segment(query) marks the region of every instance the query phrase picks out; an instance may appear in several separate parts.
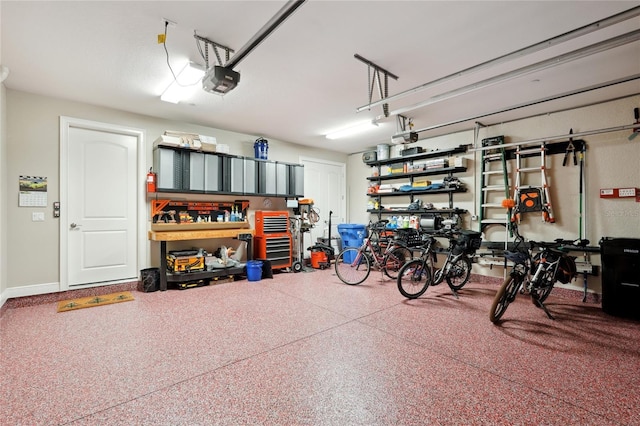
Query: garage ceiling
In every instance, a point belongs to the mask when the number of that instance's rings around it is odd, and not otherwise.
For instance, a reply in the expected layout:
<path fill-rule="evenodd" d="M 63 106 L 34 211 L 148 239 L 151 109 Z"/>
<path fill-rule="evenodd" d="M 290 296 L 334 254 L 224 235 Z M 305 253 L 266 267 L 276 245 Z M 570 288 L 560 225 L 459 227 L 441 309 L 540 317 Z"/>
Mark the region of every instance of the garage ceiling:
<path fill-rule="evenodd" d="M 396 116 L 385 117 L 380 104 L 357 113 L 357 108 L 369 104 L 369 67 L 353 57 L 358 54 L 400 78 L 387 80 L 389 97 L 639 6 L 639 1 L 517 1 L 307 1 L 235 67 L 242 77 L 238 86 L 223 97 L 197 90 L 187 102 L 172 104 L 160 101 L 159 96 L 172 80 L 163 44 L 157 44 L 157 35 L 164 31 L 164 18 L 177 24 L 168 28 L 166 45 L 171 65 L 176 72 L 190 60 L 204 65 L 193 32 L 237 51 L 286 5 L 285 1 L 122 1 L 1 1 L 1 63 L 11 71 L 4 83 L 7 88 L 228 130 L 353 154 L 387 142 L 398 132 Z M 573 51 L 640 29 L 640 17 L 636 16 L 560 44 L 446 82 L 388 102 L 391 113 L 426 101 L 431 104 L 402 113 L 413 122 L 421 138 L 473 128 L 475 121 L 490 124 L 600 102 L 640 93 L 640 41 L 634 41 L 577 59 L 485 86 L 478 83 L 555 57 L 565 58 Z M 327 132 L 378 118 L 378 128 L 362 135 L 332 141 L 325 138 Z M 594 90 L 501 113 L 496 112 L 563 93 L 580 91 L 586 88 Z M 440 100 L 442 93 L 454 93 L 466 86 L 465 94 Z M 628 81 L 597 89 L 592 87 L 622 79 Z M 378 86 L 374 85 L 372 101 L 379 100 Z M 632 110 L 624 123 L 633 123 Z M 216 63 L 210 52 L 210 65 Z"/>

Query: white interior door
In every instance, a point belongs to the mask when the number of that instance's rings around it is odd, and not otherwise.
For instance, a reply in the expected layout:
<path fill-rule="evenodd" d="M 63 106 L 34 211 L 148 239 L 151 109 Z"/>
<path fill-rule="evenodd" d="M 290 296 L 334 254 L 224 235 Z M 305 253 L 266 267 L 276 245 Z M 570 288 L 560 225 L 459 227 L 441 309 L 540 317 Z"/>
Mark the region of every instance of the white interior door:
<path fill-rule="evenodd" d="M 138 262 L 137 244 L 137 158 L 140 135 L 122 133 L 115 130 L 69 126 L 67 130 L 63 160 L 66 165 L 66 187 L 60 191 L 66 193 L 66 203 L 62 198 L 61 235 L 61 245 L 66 247 L 66 251 L 61 247 L 61 281 L 64 287 L 64 274 L 69 287 L 98 283 L 137 279 Z"/>
<path fill-rule="evenodd" d="M 301 162 L 304 166 L 304 190 L 305 198 L 310 198 L 314 200 L 314 207 L 319 210 L 320 219 L 314 228 L 309 233 L 305 233 L 304 249 L 316 242 L 318 237 L 322 237 L 325 229 L 328 225 L 329 219 L 329 211 L 333 212 L 331 218 L 332 227 L 331 232 L 332 237 L 338 236 L 337 225 L 345 222 L 346 212 L 345 194 L 346 190 L 346 165 L 342 163 L 331 162 L 319 159 L 301 158 Z M 310 256 L 308 250 L 304 257 Z"/>

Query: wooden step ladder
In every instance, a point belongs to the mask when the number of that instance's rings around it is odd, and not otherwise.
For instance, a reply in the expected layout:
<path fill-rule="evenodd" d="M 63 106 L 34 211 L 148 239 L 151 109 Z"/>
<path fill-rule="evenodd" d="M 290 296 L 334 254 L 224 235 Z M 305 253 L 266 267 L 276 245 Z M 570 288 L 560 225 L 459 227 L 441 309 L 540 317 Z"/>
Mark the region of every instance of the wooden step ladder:
<path fill-rule="evenodd" d="M 538 147 L 522 149 L 519 145 L 515 152 L 516 163 L 514 193 L 515 208 L 513 212 L 512 220 L 520 222 L 522 213 L 533 212 L 542 212 L 542 218 L 543 222 L 555 223 L 553 214 L 549 192 L 549 187 L 546 176 L 546 147 L 544 143 Z M 526 158 L 538 158 L 539 153 L 540 165 L 536 166 L 525 167 Z M 531 180 L 536 178 L 525 179 L 525 174 L 532 177 L 535 173 L 540 175 L 539 185 L 530 185 Z M 529 182 L 526 185 L 524 181 Z"/>

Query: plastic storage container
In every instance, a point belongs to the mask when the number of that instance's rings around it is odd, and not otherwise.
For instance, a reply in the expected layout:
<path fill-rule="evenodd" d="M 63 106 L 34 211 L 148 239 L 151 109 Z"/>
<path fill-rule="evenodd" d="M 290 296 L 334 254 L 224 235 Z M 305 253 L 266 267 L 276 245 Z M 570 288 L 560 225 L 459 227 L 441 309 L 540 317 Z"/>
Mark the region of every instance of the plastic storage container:
<path fill-rule="evenodd" d="M 378 161 L 385 160 L 389 159 L 390 147 L 388 144 L 381 144 L 377 145 L 377 159 Z"/>
<path fill-rule="evenodd" d="M 263 138 L 258 138 L 254 143 L 255 158 L 258 159 L 267 160 L 268 158 L 268 142 L 267 140 Z"/>
<path fill-rule="evenodd" d="M 252 260 L 247 262 L 246 266 L 247 274 L 247 279 L 250 281 L 260 281 L 262 276 L 262 261 Z"/>

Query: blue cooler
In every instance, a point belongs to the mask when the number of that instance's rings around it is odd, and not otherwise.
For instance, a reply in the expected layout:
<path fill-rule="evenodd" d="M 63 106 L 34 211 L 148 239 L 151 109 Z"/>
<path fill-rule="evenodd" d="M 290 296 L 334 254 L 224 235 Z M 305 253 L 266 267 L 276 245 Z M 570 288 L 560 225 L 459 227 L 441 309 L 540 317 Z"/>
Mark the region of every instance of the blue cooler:
<path fill-rule="evenodd" d="M 367 232 L 366 231 L 366 225 L 358 224 L 338 224 L 337 228 L 341 238 L 342 242 L 342 248 L 350 247 L 354 247 L 358 248 L 362 245 Z M 347 262 L 351 262 L 355 259 L 349 258 L 345 258 L 344 261 Z M 352 255 L 347 257 L 353 257 Z"/>

